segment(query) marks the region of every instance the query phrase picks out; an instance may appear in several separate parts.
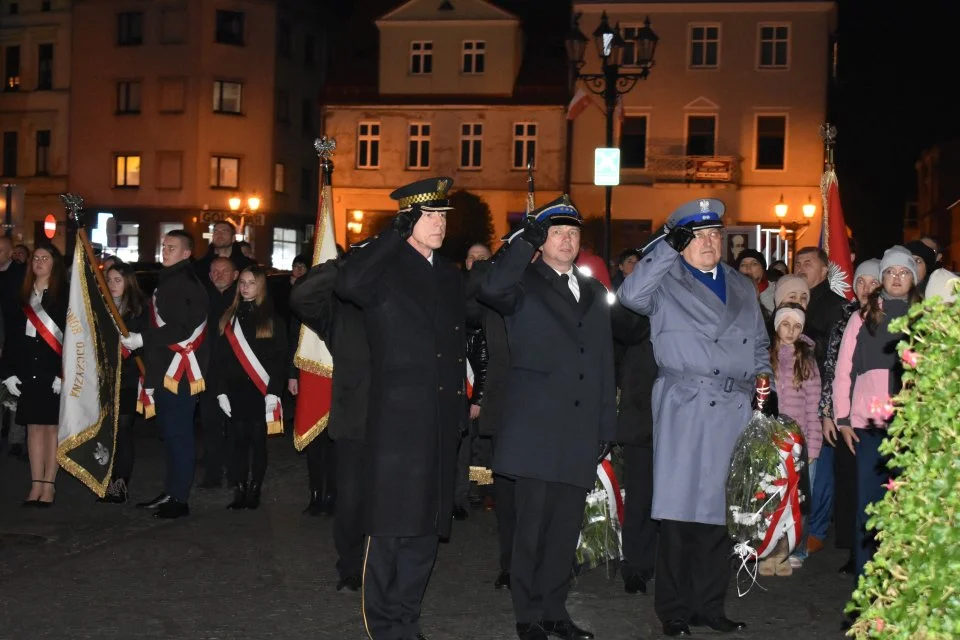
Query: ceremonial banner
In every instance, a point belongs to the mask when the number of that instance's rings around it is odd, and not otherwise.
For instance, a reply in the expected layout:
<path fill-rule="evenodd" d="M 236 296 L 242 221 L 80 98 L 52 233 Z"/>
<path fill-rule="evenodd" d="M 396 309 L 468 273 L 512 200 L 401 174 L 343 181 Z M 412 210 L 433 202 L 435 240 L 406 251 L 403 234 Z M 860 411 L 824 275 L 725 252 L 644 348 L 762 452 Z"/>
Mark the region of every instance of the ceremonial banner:
<path fill-rule="evenodd" d="M 119 332 L 99 287 L 96 275 L 83 247 L 84 239 L 77 243 L 70 282 L 68 307 L 63 342 L 63 380 L 61 392 L 57 458 L 59 464 L 99 496 L 103 497 L 112 475 L 119 403 L 121 350 Z"/>
<path fill-rule="evenodd" d="M 820 248 L 826 252 L 829 258 L 828 278 L 832 291 L 852 301 L 854 297 L 853 286 L 853 276 L 854 272 L 847 230 L 840 200 L 838 182 L 834 169 L 833 150 L 837 133 L 836 128 L 829 124 L 823 124 L 819 130 L 825 144 L 826 158 L 824 170 L 821 180 L 821 189 L 823 208 L 823 218 L 820 239 Z"/>
<path fill-rule="evenodd" d="M 300 369 L 299 382 L 294 424 L 294 446 L 301 452 L 327 425 L 332 399 L 333 359 L 327 346 L 313 330 L 302 324 L 294 364 Z M 315 142 L 315 146 L 321 157 L 321 185 L 315 229 L 315 239 L 312 266 L 337 258 L 337 254 L 332 215 L 332 188 L 330 182 L 332 167 L 329 156 L 335 148 L 335 142 L 325 137 Z"/>

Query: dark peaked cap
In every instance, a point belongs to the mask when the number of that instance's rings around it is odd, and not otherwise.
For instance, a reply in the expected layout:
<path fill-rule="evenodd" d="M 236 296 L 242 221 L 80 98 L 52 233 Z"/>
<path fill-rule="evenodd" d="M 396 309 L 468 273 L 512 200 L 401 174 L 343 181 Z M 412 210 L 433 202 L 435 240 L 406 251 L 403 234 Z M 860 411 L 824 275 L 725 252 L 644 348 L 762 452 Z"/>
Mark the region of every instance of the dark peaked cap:
<path fill-rule="evenodd" d="M 448 194 L 454 179 L 447 177 L 436 177 L 417 181 L 404 186 L 397 189 L 390 194 L 391 199 L 397 200 L 401 210 L 416 205 L 427 208 L 444 209 L 450 209 Z"/>

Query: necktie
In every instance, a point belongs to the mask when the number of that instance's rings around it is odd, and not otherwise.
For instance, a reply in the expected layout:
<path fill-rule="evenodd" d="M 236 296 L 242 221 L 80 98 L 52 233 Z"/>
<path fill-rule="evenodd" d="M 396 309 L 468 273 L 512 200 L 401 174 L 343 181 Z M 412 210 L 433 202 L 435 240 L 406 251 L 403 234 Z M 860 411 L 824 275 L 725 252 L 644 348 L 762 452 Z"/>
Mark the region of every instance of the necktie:
<path fill-rule="evenodd" d="M 568 300 L 573 302 L 574 304 L 578 304 L 578 302 L 571 289 L 570 290 L 569 278 L 569 274 L 561 274 L 559 277 L 559 286 L 562 292 Z"/>

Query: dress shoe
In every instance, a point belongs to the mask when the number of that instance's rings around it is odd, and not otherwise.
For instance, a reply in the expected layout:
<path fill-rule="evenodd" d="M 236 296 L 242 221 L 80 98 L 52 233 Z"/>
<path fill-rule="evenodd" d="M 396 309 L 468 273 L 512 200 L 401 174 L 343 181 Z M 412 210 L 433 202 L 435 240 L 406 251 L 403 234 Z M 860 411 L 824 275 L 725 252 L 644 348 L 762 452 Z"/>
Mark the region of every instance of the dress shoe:
<path fill-rule="evenodd" d="M 823 540 L 815 536 L 809 535 L 807 541 L 807 551 L 808 555 L 811 555 L 822 550 L 824 548 L 824 544 Z"/>
<path fill-rule="evenodd" d="M 21 503 L 21 507 L 28 508 L 33 508 L 39 506 L 39 500 L 25 500 Z"/>
<path fill-rule="evenodd" d="M 247 505 L 246 503 L 247 499 L 247 486 L 245 482 L 240 482 L 235 485 L 233 492 L 233 498 L 226 508 L 230 510 L 236 510 L 245 509 Z"/>
<path fill-rule="evenodd" d="M 679 636 L 684 637 L 693 636 L 688 625 L 683 619 L 672 619 L 663 623 L 663 635 L 670 637 L 675 637 Z"/>
<path fill-rule="evenodd" d="M 547 634 L 566 640 L 591 640 L 595 637 L 593 633 L 577 627 L 571 620 L 564 620 L 560 621 L 543 621 L 539 624 Z"/>
<path fill-rule="evenodd" d="M 98 498 L 97 502 L 103 503 L 120 504 L 126 503 L 128 498 L 128 492 L 126 482 L 121 478 L 112 481 L 106 491 L 104 497 Z"/>
<path fill-rule="evenodd" d="M 245 505 L 247 509 L 257 509 L 260 504 L 261 498 L 261 484 L 257 483 L 251 483 L 247 492 L 246 497 Z"/>
<path fill-rule="evenodd" d="M 694 626 L 705 626 L 722 633 L 729 633 L 735 631 L 740 631 L 746 628 L 747 624 L 743 622 L 731 620 L 725 616 L 721 616 L 716 618 L 705 618 L 698 616 L 692 616 L 689 623 Z"/>
<path fill-rule="evenodd" d="M 339 580 L 336 586 L 336 590 L 340 591 L 345 588 L 351 591 L 355 592 L 361 589 L 362 585 L 362 577 L 353 575 L 355 576 L 348 576 Z"/>
<path fill-rule="evenodd" d="M 624 581 L 624 589 L 627 594 L 635 594 L 639 593 L 646 594 L 647 591 L 646 586 L 646 580 L 638 574 L 632 574 L 634 575 L 625 576 Z"/>
<path fill-rule="evenodd" d="M 511 577 L 509 571 L 501 571 L 496 580 L 494 585 L 495 589 L 500 590 L 505 588 L 509 590 L 511 587 Z"/>
<path fill-rule="evenodd" d="M 136 508 L 155 509 L 168 502 L 173 499 L 166 493 L 162 493 L 155 498 L 149 501 L 137 503 Z"/>
<path fill-rule="evenodd" d="M 165 519 L 175 519 L 189 515 L 189 508 L 187 503 L 178 501 L 170 497 L 168 500 L 159 506 L 154 514 L 154 518 Z"/>
<path fill-rule="evenodd" d="M 302 513 L 307 515 L 316 516 L 321 515 L 321 505 L 320 492 L 312 489 L 310 500 L 308 504 L 305 508 Z"/>
<path fill-rule="evenodd" d="M 542 627 L 536 623 L 517 623 L 516 626 L 518 637 L 522 640 L 548 640 L 548 636 Z"/>
<path fill-rule="evenodd" d="M 466 520 L 469 516 L 469 512 L 463 507 L 458 505 L 454 507 L 452 515 L 455 520 L 461 521 Z"/>

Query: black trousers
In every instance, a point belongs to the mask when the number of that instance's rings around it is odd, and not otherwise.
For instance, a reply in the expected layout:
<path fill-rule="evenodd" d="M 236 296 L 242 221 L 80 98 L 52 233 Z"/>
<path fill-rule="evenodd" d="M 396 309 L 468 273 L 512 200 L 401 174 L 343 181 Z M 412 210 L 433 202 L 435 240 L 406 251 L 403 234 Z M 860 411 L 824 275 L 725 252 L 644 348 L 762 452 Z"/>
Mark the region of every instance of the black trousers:
<path fill-rule="evenodd" d="M 511 567 L 516 521 L 516 506 L 515 479 L 496 474 L 494 478 L 493 486 L 495 499 L 495 513 L 496 517 L 499 549 L 499 564 L 501 572 L 509 572 Z"/>
<path fill-rule="evenodd" d="M 661 622 L 678 619 L 688 621 L 693 614 L 708 619 L 725 616 L 724 605 L 729 579 L 732 542 L 728 535 L 726 527 L 701 523 L 661 520 L 659 531 L 654 609 Z"/>
<path fill-rule="evenodd" d="M 133 429 L 135 414 L 120 414 L 118 420 L 113 475 L 113 479 L 121 479 L 129 486 L 135 459 Z"/>
<path fill-rule="evenodd" d="M 625 445 L 623 449 L 624 453 L 624 487 L 626 495 L 624 509 L 624 518 L 622 534 L 623 552 L 622 574 L 625 579 L 632 576 L 638 576 L 648 581 L 654 574 L 656 555 L 657 535 L 659 523 L 651 518 L 653 491 L 653 451 L 651 447 Z"/>
<path fill-rule="evenodd" d="M 856 458 L 848 449 L 842 439 L 838 437 L 834 459 L 834 479 L 835 485 L 834 506 L 835 543 L 838 548 L 851 549 L 851 557 L 853 553 L 858 508 L 857 503 L 857 463 Z"/>
<path fill-rule="evenodd" d="M 586 489 L 571 485 L 519 477 L 515 480 L 516 512 L 516 524 L 511 565 L 511 592 L 516 621 L 520 623 L 534 623 L 540 621 L 561 621 L 570 619 L 565 604 L 570 585 L 576 550 L 585 507 Z"/>
<path fill-rule="evenodd" d="M 203 461 L 204 477 L 205 481 L 220 482 L 224 474 L 225 451 L 233 451 L 235 445 L 231 442 L 227 445 L 227 418 L 219 406 L 216 394 L 212 391 L 204 391 L 199 397 L 201 424 L 201 439 L 204 450 Z M 228 468 L 227 478 L 232 480 L 234 473 Z"/>
<path fill-rule="evenodd" d="M 266 470 L 267 462 L 267 430 L 265 419 L 255 420 L 243 420 L 231 419 L 229 426 L 233 448 L 231 470 L 233 477 L 229 480 L 234 484 L 248 481 L 255 485 L 262 485 Z"/>
<path fill-rule="evenodd" d="M 341 579 L 353 576 L 361 576 L 363 568 L 364 546 L 364 536 L 362 498 L 364 475 L 364 446 L 361 441 L 341 439 L 335 441 L 336 455 L 336 471 L 337 505 L 333 526 L 334 542 L 338 557 L 336 566 L 338 574 Z"/>
<path fill-rule="evenodd" d="M 335 498 L 337 493 L 336 474 L 336 446 L 325 429 L 313 439 L 305 449 L 307 460 L 308 474 L 310 489 L 319 493 L 322 498 Z"/>
<path fill-rule="evenodd" d="M 454 505 L 466 509 L 469 505 L 470 482 L 469 475 L 469 471 L 472 455 L 472 445 L 473 437 L 469 430 L 465 434 L 461 436 L 458 448 L 457 464 L 455 481 L 454 496 Z"/>
<path fill-rule="evenodd" d="M 365 627 L 370 640 L 404 640 L 416 638 L 421 631 L 419 624 L 422 601 L 436 557 L 438 545 L 438 535 L 412 537 L 368 536 L 363 572 L 362 610 Z"/>

